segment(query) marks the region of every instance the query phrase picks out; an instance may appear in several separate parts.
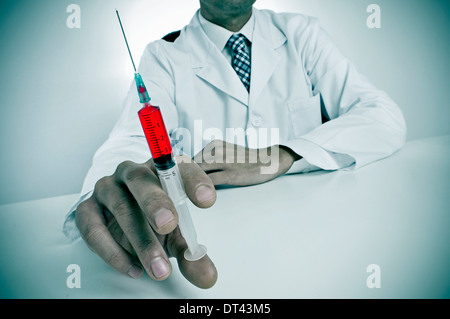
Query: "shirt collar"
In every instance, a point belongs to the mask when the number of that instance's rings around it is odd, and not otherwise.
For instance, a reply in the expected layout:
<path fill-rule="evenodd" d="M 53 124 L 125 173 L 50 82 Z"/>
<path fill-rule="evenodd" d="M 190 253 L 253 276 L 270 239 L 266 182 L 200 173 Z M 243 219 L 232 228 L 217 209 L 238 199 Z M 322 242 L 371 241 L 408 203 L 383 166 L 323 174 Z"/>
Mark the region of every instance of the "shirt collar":
<path fill-rule="evenodd" d="M 253 34 L 255 23 L 255 19 L 254 8 L 252 14 L 252 15 L 247 23 L 237 32 L 232 32 L 228 30 L 205 19 L 200 12 L 200 9 L 198 12 L 198 17 L 201 25 L 204 31 L 208 37 L 216 46 L 221 52 L 224 49 L 231 35 L 241 33 L 251 42 L 253 41 Z"/>

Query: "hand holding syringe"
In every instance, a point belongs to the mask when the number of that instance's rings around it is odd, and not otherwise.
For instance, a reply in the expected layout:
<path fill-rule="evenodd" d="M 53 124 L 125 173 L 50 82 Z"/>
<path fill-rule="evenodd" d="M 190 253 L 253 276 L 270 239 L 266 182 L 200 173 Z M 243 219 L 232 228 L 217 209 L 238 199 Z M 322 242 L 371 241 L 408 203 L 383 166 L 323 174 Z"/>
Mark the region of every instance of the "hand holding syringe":
<path fill-rule="evenodd" d="M 169 196 L 173 203 L 177 211 L 179 219 L 178 224 L 180 228 L 181 232 L 187 243 L 188 248 L 185 252 L 184 257 L 190 261 L 194 261 L 203 257 L 206 253 L 206 247 L 197 243 L 197 235 L 186 202 L 187 198 L 179 170 L 176 162 L 173 157 L 171 145 L 161 114 L 159 107 L 151 105 L 145 86 L 139 73 L 135 73 L 135 78 L 141 102 L 144 106 L 138 113 L 158 174 L 162 187 Z"/>
<path fill-rule="evenodd" d="M 201 259 L 206 253 L 206 247 L 197 243 L 197 235 L 186 202 L 187 198 L 177 163 L 174 159 L 171 145 L 159 107 L 151 105 L 149 96 L 141 76 L 137 71 L 127 42 L 118 11 L 116 11 L 133 65 L 135 72 L 135 80 L 142 108 L 138 113 L 152 156 L 162 187 L 169 196 L 173 203 L 177 211 L 179 219 L 178 224 L 188 247 L 184 254 L 185 258 L 190 261 L 195 261 Z"/>
<path fill-rule="evenodd" d="M 66 219 L 64 232 L 74 239 L 79 234 L 90 249 L 100 257 L 110 266 L 118 272 L 137 279 L 145 272 L 152 278 L 159 281 L 167 279 L 173 270 L 169 258 L 176 258 L 178 267 L 185 278 L 193 284 L 202 288 L 212 287 L 217 280 L 217 270 L 208 255 L 196 261 L 189 261 L 183 256 L 188 249 L 187 259 L 196 259 L 203 254 L 202 248 L 196 249 L 195 238 L 187 225 L 187 243 L 181 233 L 179 225 L 186 224 L 184 217 L 185 200 L 184 193 L 180 191 L 184 185 L 188 197 L 193 204 L 202 208 L 212 207 L 217 196 L 213 183 L 205 171 L 196 163 L 188 157 L 184 157 L 178 168 L 183 175 L 183 183 L 179 182 L 176 187 L 177 193 L 170 196 L 181 195 L 172 201 L 162 188 L 161 183 L 169 188 L 174 186 L 159 180 L 155 166 L 172 170 L 177 174 L 170 149 L 166 150 L 163 143 L 157 143 L 162 145 L 159 151 L 155 148 L 155 152 L 162 154 L 144 163 L 136 163 L 129 160 L 118 162 L 114 172 L 97 179 L 91 195 L 87 194 L 76 207 L 76 212 Z M 126 143 L 117 143 L 116 138 L 106 140 L 103 150 L 98 153 L 101 158 L 96 164 L 109 172 L 109 164 L 123 157 L 117 154 L 127 154 L 130 149 L 135 150 L 140 144 L 133 144 L 133 139 L 128 139 Z M 160 115 L 159 109 L 150 105 L 149 97 L 141 115 L 151 120 Z M 139 89 L 139 97 L 147 97 L 145 88 Z M 141 83 L 140 75 L 136 74 L 137 83 Z M 194 237 L 194 245 L 190 242 Z M 164 141 L 168 140 L 165 134 Z M 130 137 L 124 134 L 124 138 Z"/>

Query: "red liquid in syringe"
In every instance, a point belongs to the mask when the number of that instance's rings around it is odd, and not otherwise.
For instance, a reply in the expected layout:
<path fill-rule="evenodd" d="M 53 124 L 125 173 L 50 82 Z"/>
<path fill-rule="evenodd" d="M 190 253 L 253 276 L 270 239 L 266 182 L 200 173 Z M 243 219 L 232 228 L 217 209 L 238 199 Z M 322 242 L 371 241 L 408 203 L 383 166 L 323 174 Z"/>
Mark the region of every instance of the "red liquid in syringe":
<path fill-rule="evenodd" d="M 172 157 L 172 149 L 171 144 L 161 113 L 159 106 L 154 106 L 147 102 L 145 105 L 138 113 L 144 132 L 147 141 L 154 161 L 157 168 L 163 169 L 167 169 L 173 166 L 174 164 Z"/>

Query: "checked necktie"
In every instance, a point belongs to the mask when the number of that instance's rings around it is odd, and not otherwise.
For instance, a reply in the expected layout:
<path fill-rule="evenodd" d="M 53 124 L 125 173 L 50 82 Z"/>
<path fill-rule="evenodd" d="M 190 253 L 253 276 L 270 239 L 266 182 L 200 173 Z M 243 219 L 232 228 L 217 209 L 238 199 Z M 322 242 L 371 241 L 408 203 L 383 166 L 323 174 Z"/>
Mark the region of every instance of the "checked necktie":
<path fill-rule="evenodd" d="M 228 41 L 226 45 L 231 49 L 232 57 L 232 66 L 247 90 L 248 92 L 250 88 L 251 66 L 250 57 L 245 50 L 245 45 L 246 37 L 242 34 L 233 34 Z"/>

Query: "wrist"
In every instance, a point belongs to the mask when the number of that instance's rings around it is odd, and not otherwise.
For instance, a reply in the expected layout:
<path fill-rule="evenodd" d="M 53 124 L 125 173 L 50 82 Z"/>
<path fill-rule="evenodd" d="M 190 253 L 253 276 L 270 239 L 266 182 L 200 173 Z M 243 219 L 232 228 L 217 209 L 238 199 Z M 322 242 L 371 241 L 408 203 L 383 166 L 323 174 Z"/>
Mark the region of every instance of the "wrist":
<path fill-rule="evenodd" d="M 293 150 L 288 147 L 281 145 L 277 145 L 278 149 L 279 163 L 279 175 L 283 174 L 288 171 L 295 161 L 296 161 L 302 158 L 302 157 L 293 151 Z"/>
<path fill-rule="evenodd" d="M 287 158 L 291 158 L 292 160 L 292 162 L 294 162 L 301 159 L 302 157 L 293 151 L 293 150 L 286 146 L 282 145 L 277 145 L 279 149 L 280 155 L 280 161 L 282 156 L 283 156 Z"/>

